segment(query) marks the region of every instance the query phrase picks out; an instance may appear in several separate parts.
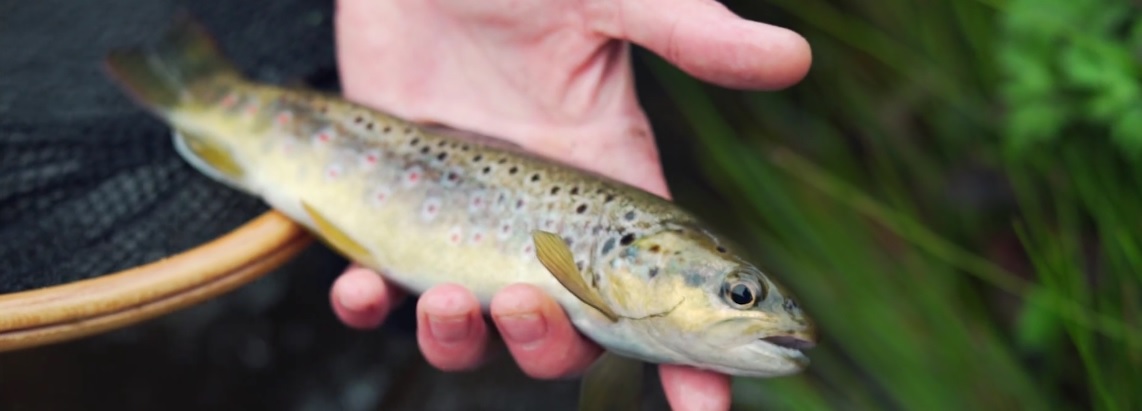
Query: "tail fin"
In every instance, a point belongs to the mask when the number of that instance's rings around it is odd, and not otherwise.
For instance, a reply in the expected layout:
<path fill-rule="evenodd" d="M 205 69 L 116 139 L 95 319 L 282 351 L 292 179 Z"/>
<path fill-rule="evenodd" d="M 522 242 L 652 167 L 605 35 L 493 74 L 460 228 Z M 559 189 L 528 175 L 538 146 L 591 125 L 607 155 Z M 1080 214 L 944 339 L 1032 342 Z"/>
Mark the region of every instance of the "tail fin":
<path fill-rule="evenodd" d="M 218 76 L 241 77 L 239 71 L 222 53 L 206 30 L 186 13 L 177 16 L 173 24 L 152 47 L 137 47 L 111 51 L 105 58 L 105 67 L 122 88 L 139 103 L 161 114 L 169 110 L 181 102 L 184 88 L 197 81 Z"/>

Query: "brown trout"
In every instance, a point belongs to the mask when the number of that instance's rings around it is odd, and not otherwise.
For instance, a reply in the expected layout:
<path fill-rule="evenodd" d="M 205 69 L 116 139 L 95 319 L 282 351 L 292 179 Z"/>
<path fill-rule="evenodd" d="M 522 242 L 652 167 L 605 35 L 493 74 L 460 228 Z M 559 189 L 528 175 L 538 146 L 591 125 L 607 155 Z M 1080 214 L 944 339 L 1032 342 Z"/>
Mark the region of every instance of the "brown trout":
<path fill-rule="evenodd" d="M 110 73 L 136 101 L 172 127 L 175 149 L 194 167 L 215 180 L 261 198 L 351 260 L 381 272 L 389 280 L 415 293 L 446 281 L 467 286 L 485 306 L 499 289 L 514 283 L 533 283 L 560 303 L 579 331 L 609 351 L 586 377 L 583 401 L 599 400 L 585 391 L 615 390 L 619 385 L 597 381 L 636 376 L 640 367 L 622 366 L 622 361 L 679 364 L 740 376 L 769 377 L 800 372 L 809 362 L 801 350 L 816 343 L 814 327 L 790 295 L 757 267 L 736 247 L 671 202 L 634 187 L 527 152 L 501 140 L 416 124 L 321 92 L 254 83 L 238 72 L 197 22 L 182 16 L 153 46 L 112 51 L 105 62 Z"/>

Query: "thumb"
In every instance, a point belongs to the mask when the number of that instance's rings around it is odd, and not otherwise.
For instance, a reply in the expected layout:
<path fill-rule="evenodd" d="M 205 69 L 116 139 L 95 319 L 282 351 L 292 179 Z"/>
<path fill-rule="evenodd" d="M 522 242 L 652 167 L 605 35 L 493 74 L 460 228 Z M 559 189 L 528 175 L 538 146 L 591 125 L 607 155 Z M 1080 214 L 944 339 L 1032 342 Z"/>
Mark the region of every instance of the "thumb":
<path fill-rule="evenodd" d="M 797 83 L 806 75 L 811 62 L 811 50 L 806 40 L 790 30 L 741 18 L 714 0 L 625 0 L 615 1 L 599 0 L 590 5 L 591 23 L 594 29 L 611 37 L 627 40 L 649 49 L 695 77 L 726 87 L 745 89 L 778 89 Z"/>

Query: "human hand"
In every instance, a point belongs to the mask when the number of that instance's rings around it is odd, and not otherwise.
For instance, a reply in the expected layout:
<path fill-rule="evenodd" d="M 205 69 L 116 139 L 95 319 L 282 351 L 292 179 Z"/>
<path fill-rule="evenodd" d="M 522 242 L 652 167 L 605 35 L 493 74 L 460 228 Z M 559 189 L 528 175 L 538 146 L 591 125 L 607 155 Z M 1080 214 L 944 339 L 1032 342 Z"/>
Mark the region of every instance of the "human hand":
<path fill-rule="evenodd" d="M 796 83 L 806 74 L 811 60 L 809 46 L 801 36 L 784 29 L 741 19 L 713 0 L 553 0 L 522 2 L 507 0 L 338 0 L 336 18 L 337 47 L 342 87 L 347 98 L 411 120 L 437 123 L 510 140 L 534 152 L 558 158 L 669 198 L 650 127 L 636 97 L 626 41 L 645 46 L 690 74 L 721 86 L 748 89 L 776 89 Z M 576 331 L 558 304 L 534 287 L 520 284 L 507 287 L 495 296 L 489 310 L 513 357 L 526 374 L 538 378 L 556 378 L 578 374 L 594 361 L 601 349 Z M 423 293 L 417 305 L 418 341 L 427 360 L 442 371 L 468 369 L 480 364 L 487 342 L 487 329 L 473 293 L 457 285 L 441 285 Z M 336 281 L 330 293 L 334 311 L 345 324 L 359 328 L 376 328 L 404 295 L 372 271 L 353 265 Z M 729 378 L 686 367 L 662 365 L 659 372 L 669 401 L 676 410 L 713 410 L 730 408 Z"/>

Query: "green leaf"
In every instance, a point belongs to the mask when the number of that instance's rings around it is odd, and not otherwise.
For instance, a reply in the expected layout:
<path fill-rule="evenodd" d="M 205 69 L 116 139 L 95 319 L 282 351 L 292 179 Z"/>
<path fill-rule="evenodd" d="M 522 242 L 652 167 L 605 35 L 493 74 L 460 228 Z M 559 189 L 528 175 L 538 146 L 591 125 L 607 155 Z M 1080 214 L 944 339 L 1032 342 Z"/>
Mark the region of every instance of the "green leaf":
<path fill-rule="evenodd" d="M 1006 134 L 1008 149 L 1018 153 L 1036 144 L 1056 139 L 1062 128 L 1071 117 L 1069 111 L 1065 105 L 1048 100 L 1032 101 L 1013 108 L 1007 122 Z"/>

